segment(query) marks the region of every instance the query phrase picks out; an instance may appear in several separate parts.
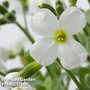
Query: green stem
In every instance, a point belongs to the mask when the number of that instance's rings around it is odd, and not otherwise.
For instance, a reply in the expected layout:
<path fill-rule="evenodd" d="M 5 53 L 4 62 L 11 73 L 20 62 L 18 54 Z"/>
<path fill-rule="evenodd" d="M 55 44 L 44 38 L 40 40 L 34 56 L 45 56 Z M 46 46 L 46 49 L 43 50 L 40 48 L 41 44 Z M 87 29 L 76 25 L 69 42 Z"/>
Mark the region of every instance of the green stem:
<path fill-rule="evenodd" d="M 83 89 L 79 82 L 75 76 L 72 72 L 72 71 L 65 69 L 62 65 L 57 62 L 56 62 L 60 68 L 62 67 L 69 75 L 77 86 L 79 90 L 83 90 Z"/>
<path fill-rule="evenodd" d="M 23 31 L 30 41 L 32 43 L 34 43 L 34 40 L 31 35 L 26 29 L 27 28 L 24 28 L 16 21 L 13 22 Z M 10 13 L 7 9 L 8 8 L 2 7 L 4 6 L 0 5 L 1 9 L 3 9 L 2 12 L 3 14 L 7 13 L 11 15 L 9 16 L 15 17 L 14 14 Z M 10 22 L 12 21 L 7 18 L 6 19 L 6 20 L 6 21 Z M 3 13 L 3 11 L 4 11 L 4 12 Z"/>
<path fill-rule="evenodd" d="M 34 44 L 34 41 L 32 37 L 27 31 L 28 30 L 25 30 L 16 20 L 15 23 L 24 33 L 28 38 L 32 44 L 33 42 Z"/>
<path fill-rule="evenodd" d="M 23 14 L 24 22 L 26 30 L 28 31 L 27 21 L 26 16 L 26 12 L 23 4 L 22 3 Z"/>
<path fill-rule="evenodd" d="M 70 77 L 67 77 L 67 83 L 66 87 L 67 89 L 65 90 L 68 90 L 70 82 Z"/>

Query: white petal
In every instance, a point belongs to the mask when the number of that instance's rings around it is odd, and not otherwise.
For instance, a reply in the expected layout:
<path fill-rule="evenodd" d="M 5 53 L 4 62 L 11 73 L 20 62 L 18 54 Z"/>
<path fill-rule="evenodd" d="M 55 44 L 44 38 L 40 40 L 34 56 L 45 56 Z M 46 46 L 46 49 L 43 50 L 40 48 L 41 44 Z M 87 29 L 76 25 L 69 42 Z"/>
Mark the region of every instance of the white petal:
<path fill-rule="evenodd" d="M 41 39 L 34 44 L 33 45 L 30 51 L 31 56 L 38 62 L 44 66 L 47 66 L 53 63 L 57 57 L 57 46 L 52 40 L 52 39 L 47 38 L 43 38 Z"/>
<path fill-rule="evenodd" d="M 87 52 L 85 48 L 78 42 L 73 39 L 71 39 L 67 42 L 69 43 L 64 44 L 66 45 L 59 46 L 58 52 L 58 56 L 60 59 L 61 63 L 64 67 L 68 69 L 72 69 L 77 67 L 81 65 L 83 63 L 84 63 L 87 57 Z"/>
<path fill-rule="evenodd" d="M 84 26 L 85 28 L 86 22 L 85 16 L 84 13 L 79 9 L 74 7 L 70 7 L 66 9 L 62 14 L 59 20 L 60 26 L 60 28 L 64 30 L 70 34 L 75 34 L 81 31 L 82 29 L 83 31 Z"/>
<path fill-rule="evenodd" d="M 12 72 L 14 73 L 10 73 L 5 76 L 5 79 L 9 80 L 10 79 L 17 78 L 18 76 L 18 72 Z"/>
<path fill-rule="evenodd" d="M 57 24 L 59 24 L 57 19 L 54 14 L 50 11 L 46 9 L 44 9 L 42 10 L 32 17 L 31 21 L 30 24 L 31 22 L 31 27 L 34 32 L 40 35 L 45 36 L 53 36 L 55 30 L 58 29 L 59 25 Z"/>
<path fill-rule="evenodd" d="M 14 72 L 7 74 L 5 77 L 5 81 L 4 82 L 6 86 L 8 83 L 8 88 L 12 88 L 20 85 L 21 81 L 18 80 L 22 80 L 22 78 L 18 76 L 18 72 Z M 17 80 L 17 81 L 16 82 L 16 80 Z M 17 84 L 18 83 L 20 84 Z"/>

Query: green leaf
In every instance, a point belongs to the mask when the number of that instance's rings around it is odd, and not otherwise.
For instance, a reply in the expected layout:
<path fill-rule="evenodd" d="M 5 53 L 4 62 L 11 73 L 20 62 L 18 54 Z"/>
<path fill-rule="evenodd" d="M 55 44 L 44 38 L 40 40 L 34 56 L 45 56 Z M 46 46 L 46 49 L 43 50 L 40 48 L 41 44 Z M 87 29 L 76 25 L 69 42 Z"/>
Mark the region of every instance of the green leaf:
<path fill-rule="evenodd" d="M 82 31 L 76 35 L 75 36 L 74 38 L 83 45 L 86 49 L 89 54 L 90 52 L 90 25 L 88 24 L 87 24 L 83 31 Z"/>
<path fill-rule="evenodd" d="M 62 73 L 62 74 L 53 80 L 52 85 L 52 89 L 50 90 L 66 90 L 66 88 L 63 82 L 64 78 L 66 74 Z"/>
<path fill-rule="evenodd" d="M 38 5 L 40 9 L 44 8 L 49 9 L 56 17 L 57 15 L 55 9 L 50 5 L 48 4 L 42 3 L 44 4 Z"/>
<path fill-rule="evenodd" d="M 64 10 L 64 8 L 62 2 L 60 0 L 56 0 L 55 5 L 56 10 L 58 17 L 58 19 Z"/>
<path fill-rule="evenodd" d="M 90 24 L 90 11 L 89 9 L 86 13 L 86 19 L 88 24 Z"/>
<path fill-rule="evenodd" d="M 67 72 L 71 79 L 72 79 L 79 89 L 79 90 L 83 90 L 82 86 L 81 85 L 71 70 L 68 70 L 61 65 L 61 61 L 60 63 L 56 62 L 59 67 L 61 68 L 61 67 Z"/>
<path fill-rule="evenodd" d="M 37 85 L 36 89 L 39 90 L 46 90 L 46 88 L 45 87 L 41 85 Z"/>
<path fill-rule="evenodd" d="M 69 2 L 71 6 L 75 6 L 77 2 L 77 0 L 69 0 Z"/>
<path fill-rule="evenodd" d="M 85 81 L 86 85 L 90 90 L 90 73 L 85 76 Z"/>
<path fill-rule="evenodd" d="M 60 67 L 57 67 L 59 66 L 55 63 L 54 63 L 49 66 L 47 66 L 47 70 L 49 74 L 52 78 L 54 78 L 60 75 L 61 73 Z"/>
<path fill-rule="evenodd" d="M 88 0 L 88 1 L 90 5 L 90 0 Z"/>
<path fill-rule="evenodd" d="M 44 82 L 44 86 L 46 87 L 46 90 L 52 90 L 52 80 L 50 76 L 46 77 L 46 78 Z"/>
<path fill-rule="evenodd" d="M 90 78 L 90 76 L 88 80 L 87 75 L 90 75 L 90 67 L 86 67 L 88 68 L 80 68 L 79 71 L 79 76 L 80 82 L 82 86 L 84 89 L 85 90 L 90 90 L 90 83 L 89 83 L 88 83 Z M 87 85 L 89 84 L 89 86 Z"/>

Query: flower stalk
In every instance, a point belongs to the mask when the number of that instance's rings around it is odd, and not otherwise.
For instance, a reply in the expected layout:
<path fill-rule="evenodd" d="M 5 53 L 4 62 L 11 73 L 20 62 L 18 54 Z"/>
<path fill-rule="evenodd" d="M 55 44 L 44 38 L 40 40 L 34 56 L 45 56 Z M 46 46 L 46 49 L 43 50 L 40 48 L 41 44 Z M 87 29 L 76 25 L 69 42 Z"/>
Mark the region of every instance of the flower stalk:
<path fill-rule="evenodd" d="M 34 43 L 34 40 L 30 34 L 31 33 L 28 33 L 26 29 L 24 29 L 17 21 L 13 22 L 23 31 L 21 32 L 25 32 L 24 33 L 28 38 L 31 43 Z"/>
<path fill-rule="evenodd" d="M 83 90 L 83 89 L 81 85 L 75 76 L 72 72 L 71 70 L 68 70 L 61 65 L 61 63 L 58 63 L 56 60 L 56 62 L 59 67 L 64 69 L 72 79 L 77 86 L 79 90 Z"/>

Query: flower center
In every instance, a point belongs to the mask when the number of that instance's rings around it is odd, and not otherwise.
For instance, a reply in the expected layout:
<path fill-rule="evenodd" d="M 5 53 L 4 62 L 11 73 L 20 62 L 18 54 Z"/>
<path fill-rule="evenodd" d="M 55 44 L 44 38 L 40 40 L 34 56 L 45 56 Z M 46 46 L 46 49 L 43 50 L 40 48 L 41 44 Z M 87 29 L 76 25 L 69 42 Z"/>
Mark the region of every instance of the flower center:
<path fill-rule="evenodd" d="M 67 40 L 67 33 L 62 30 L 58 29 L 57 28 L 54 34 L 54 41 L 59 44 L 59 43 L 62 44 L 66 42 Z"/>

